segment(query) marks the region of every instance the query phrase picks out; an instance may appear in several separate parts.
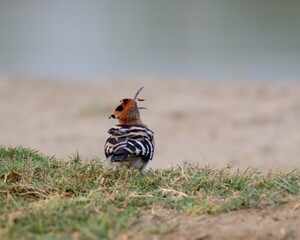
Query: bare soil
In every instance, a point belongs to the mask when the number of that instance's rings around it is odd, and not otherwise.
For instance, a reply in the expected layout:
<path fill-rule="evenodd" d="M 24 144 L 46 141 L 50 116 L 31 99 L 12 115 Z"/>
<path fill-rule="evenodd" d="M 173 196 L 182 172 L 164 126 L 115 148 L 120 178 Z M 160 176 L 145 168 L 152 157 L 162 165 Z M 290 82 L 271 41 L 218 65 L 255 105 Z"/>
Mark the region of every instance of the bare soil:
<path fill-rule="evenodd" d="M 152 168 L 164 168 L 181 163 L 186 160 L 193 163 L 215 167 L 223 167 L 228 164 L 238 168 L 246 168 L 250 166 L 266 172 L 270 169 L 283 171 L 292 170 L 299 167 L 300 145 L 300 84 L 294 83 L 277 85 L 273 83 L 257 85 L 239 82 L 213 83 L 180 80 L 164 81 L 147 79 L 134 81 L 100 81 L 92 83 L 75 83 L 65 82 L 21 80 L 5 78 L 0 79 L 0 107 L 1 111 L 0 126 L 0 144 L 7 145 L 20 145 L 37 149 L 47 154 L 65 158 L 78 151 L 83 158 L 90 158 L 95 157 L 104 158 L 103 146 L 107 136 L 107 131 L 117 120 L 107 118 L 123 98 L 132 97 L 140 86 L 144 86 L 141 97 L 147 99 L 139 105 L 149 108 L 141 112 L 142 119 L 155 133 L 156 151 L 154 160 L 148 165 Z"/>
<path fill-rule="evenodd" d="M 65 82 L 21 80 L 2 78 L 0 82 L 0 145 L 20 145 L 37 149 L 46 154 L 65 158 L 78 151 L 83 158 L 104 157 L 103 146 L 107 135 L 106 131 L 117 122 L 107 119 L 122 98 L 132 97 L 140 86 L 146 87 L 140 96 L 147 100 L 140 105 L 149 108 L 142 112 L 142 120 L 156 133 L 156 154 L 149 167 L 156 168 L 164 168 L 186 161 L 218 167 L 223 167 L 229 164 L 237 168 L 246 168 L 250 166 L 266 172 L 270 169 L 283 171 L 299 169 L 300 143 L 300 84 L 293 83 L 278 85 L 272 83 L 256 85 L 241 82 L 211 83 L 178 80 L 168 81 L 151 80 L 98 82 L 94 83 L 69 83 Z M 130 231 L 119 238 L 124 239 L 278 239 L 300 239 L 300 202 L 298 201 L 278 209 L 249 210 L 233 212 L 214 216 L 210 215 L 186 216 L 171 216 L 167 213 L 153 210 L 141 216 L 142 221 L 132 224 Z"/>
<path fill-rule="evenodd" d="M 214 239 L 235 240 L 249 239 L 250 240 L 277 240 L 300 239 L 300 202 L 298 201 L 276 209 L 265 209 L 245 210 L 221 214 L 213 216 L 211 215 L 201 215 L 192 217 L 188 216 L 170 216 L 168 213 L 159 211 L 146 213 L 141 217 L 142 220 L 133 224 L 129 233 L 123 234 L 119 239 L 164 239 L 168 240 L 177 239 L 182 240 L 186 239 L 197 240 L 210 240 Z"/>

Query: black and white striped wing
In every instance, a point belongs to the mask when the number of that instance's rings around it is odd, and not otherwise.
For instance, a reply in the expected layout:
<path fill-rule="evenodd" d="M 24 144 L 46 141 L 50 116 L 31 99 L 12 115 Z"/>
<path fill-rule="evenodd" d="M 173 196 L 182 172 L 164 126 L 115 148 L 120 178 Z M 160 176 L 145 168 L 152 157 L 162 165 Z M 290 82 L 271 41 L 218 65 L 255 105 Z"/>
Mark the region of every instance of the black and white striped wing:
<path fill-rule="evenodd" d="M 126 161 L 126 159 L 132 155 L 140 156 L 146 160 L 152 160 L 154 152 L 154 135 L 152 131 L 147 128 L 143 126 L 125 126 L 120 125 L 109 129 L 108 133 L 112 135 L 106 140 L 105 146 L 105 154 L 108 159 L 115 162 L 120 161 Z"/>

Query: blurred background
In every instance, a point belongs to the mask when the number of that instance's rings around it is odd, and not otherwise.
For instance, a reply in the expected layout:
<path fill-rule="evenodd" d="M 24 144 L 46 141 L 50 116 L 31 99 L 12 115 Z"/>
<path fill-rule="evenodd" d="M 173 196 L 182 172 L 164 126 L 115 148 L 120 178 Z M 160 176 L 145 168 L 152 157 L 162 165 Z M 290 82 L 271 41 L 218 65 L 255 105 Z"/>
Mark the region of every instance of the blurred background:
<path fill-rule="evenodd" d="M 149 109 L 142 112 L 143 121 L 155 131 L 157 151 L 150 167 L 155 168 L 172 166 L 185 160 L 202 164 L 222 167 L 228 164 L 242 168 L 252 166 L 261 170 L 276 169 L 284 170 L 298 168 L 300 163 L 300 27 L 300 0 L 267 0 L 263 1 L 177 0 L 151 1 L 147 0 L 79 1 L 0 0 L 0 145 L 20 145 L 38 149 L 47 154 L 65 158 L 78 151 L 84 159 L 95 157 L 104 158 L 103 145 L 107 136 L 106 130 L 116 122 L 107 118 L 122 98 L 131 97 L 141 85 L 145 86 L 142 95 L 147 101 L 141 104 Z"/>

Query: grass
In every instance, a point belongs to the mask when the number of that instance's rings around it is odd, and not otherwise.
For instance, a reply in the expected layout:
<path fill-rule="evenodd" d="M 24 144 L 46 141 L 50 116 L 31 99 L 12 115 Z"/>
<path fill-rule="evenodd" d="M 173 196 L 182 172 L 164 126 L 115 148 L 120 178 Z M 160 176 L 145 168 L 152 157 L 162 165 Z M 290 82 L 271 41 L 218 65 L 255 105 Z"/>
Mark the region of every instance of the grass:
<path fill-rule="evenodd" d="M 170 169 L 158 170 L 149 170 L 142 174 L 133 170 L 117 170 L 111 168 L 99 160 L 95 159 L 83 162 L 79 155 L 75 154 L 67 161 L 61 161 L 55 157 L 45 156 L 34 150 L 18 147 L 0 147 L 0 239 L 114 239 L 142 219 L 143 214 L 148 211 L 165 211 L 172 215 L 179 215 L 217 214 L 237 210 L 253 208 L 272 208 L 294 199 L 299 199 L 300 187 L 300 172 L 296 170 L 288 173 L 271 172 L 264 174 L 250 168 L 245 171 L 235 171 L 228 167 L 221 169 L 214 169 L 186 163 Z"/>

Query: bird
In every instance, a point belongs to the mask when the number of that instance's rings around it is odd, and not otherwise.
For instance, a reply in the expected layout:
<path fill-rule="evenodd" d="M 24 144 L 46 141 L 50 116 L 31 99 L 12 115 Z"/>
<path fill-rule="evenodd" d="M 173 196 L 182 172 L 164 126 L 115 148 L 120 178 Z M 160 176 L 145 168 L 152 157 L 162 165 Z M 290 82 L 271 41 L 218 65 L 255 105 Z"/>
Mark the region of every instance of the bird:
<path fill-rule="evenodd" d="M 137 92 L 133 98 L 125 98 L 121 100 L 121 104 L 116 107 L 113 114 L 109 116 L 109 118 L 118 119 L 119 124 L 116 125 L 108 130 L 109 136 L 106 141 L 104 147 L 105 156 L 110 164 L 118 168 L 137 169 L 143 172 L 149 161 L 153 159 L 155 145 L 154 140 L 154 132 L 147 127 L 142 121 L 140 117 L 140 109 L 147 109 L 143 107 L 138 107 L 137 101 L 144 101 L 145 99 L 138 98 L 139 93 L 143 90 L 142 86 Z"/>

